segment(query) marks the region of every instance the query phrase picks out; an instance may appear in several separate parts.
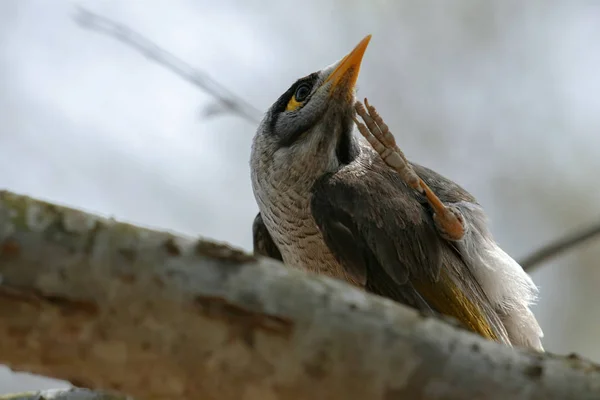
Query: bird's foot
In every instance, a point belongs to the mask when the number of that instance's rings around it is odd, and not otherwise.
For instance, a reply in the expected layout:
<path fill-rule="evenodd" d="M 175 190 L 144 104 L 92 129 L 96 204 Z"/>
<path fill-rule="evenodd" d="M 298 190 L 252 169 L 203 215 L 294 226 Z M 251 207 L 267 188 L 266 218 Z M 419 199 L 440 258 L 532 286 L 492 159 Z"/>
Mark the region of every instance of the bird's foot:
<path fill-rule="evenodd" d="M 370 105 L 366 97 L 364 106 L 359 100 L 355 104 L 355 110 L 365 123 L 360 122 L 356 117 L 352 117 L 360 132 L 374 149 L 378 153 L 388 166 L 398 172 L 407 185 L 423 194 L 424 192 L 420 179 L 406 158 L 404 154 L 398 147 L 394 137 L 385 123 L 374 107 Z"/>
<path fill-rule="evenodd" d="M 451 205 L 447 206 L 444 205 L 445 208 L 443 213 L 434 212 L 433 219 L 436 227 L 441 236 L 447 240 L 452 241 L 457 241 L 463 238 L 467 227 L 464 220 L 462 212 L 457 208 Z"/>
<path fill-rule="evenodd" d="M 352 117 L 360 132 L 388 166 L 397 172 L 408 186 L 422 194 L 426 197 L 434 212 L 433 216 L 436 227 L 441 235 L 448 240 L 455 241 L 462 239 L 467 229 L 461 212 L 453 206 L 446 206 L 418 175 L 397 145 L 394 137 L 385 123 L 374 107 L 370 105 L 366 97 L 363 105 L 359 100 L 355 104 L 356 113 L 363 119 L 364 124 L 355 117 Z"/>

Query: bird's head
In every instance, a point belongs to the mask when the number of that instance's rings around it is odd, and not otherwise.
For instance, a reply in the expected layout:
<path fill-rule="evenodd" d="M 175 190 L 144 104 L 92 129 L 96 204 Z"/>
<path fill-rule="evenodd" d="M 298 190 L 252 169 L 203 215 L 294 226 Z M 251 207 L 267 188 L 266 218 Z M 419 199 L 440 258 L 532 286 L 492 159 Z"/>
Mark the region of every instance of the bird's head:
<path fill-rule="evenodd" d="M 352 137 L 355 94 L 355 87 L 363 56 L 371 37 L 369 34 L 346 56 L 332 65 L 297 80 L 269 109 L 259 127 L 253 143 L 251 166 L 254 172 L 264 173 L 291 169 L 316 172 L 327 172 L 349 162 L 356 156 L 357 146 Z"/>

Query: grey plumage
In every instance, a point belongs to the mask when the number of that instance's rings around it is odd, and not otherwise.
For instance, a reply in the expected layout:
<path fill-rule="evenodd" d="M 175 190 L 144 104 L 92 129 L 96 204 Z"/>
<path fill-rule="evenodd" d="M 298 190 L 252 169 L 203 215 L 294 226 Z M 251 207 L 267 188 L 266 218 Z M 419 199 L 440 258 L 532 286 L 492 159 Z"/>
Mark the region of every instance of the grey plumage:
<path fill-rule="evenodd" d="M 445 313 L 446 303 L 461 304 L 470 313 L 469 304 L 474 304 L 478 315 L 491 330 L 494 338 L 504 343 L 541 349 L 541 330 L 529 308 L 537 289 L 531 280 L 514 261 L 496 245 L 486 227 L 485 215 L 473 196 L 455 183 L 424 167 L 412 163 L 416 172 L 444 203 L 454 204 L 462 213 L 468 230 L 462 240 L 454 242 L 442 238 L 433 223 L 432 212 L 425 198 L 407 185 L 362 138 L 353 134 L 353 84 L 358 73 L 356 64 L 341 76 L 339 72 L 346 59 L 296 82 L 267 112 L 253 141 L 251 163 L 253 189 L 260 211 L 253 224 L 255 252 L 281 260 L 290 266 L 342 279 L 358 287 L 425 311 Z M 297 101 L 295 96 L 303 85 L 302 98 L 310 90 L 303 101 Z M 450 297 L 455 295 L 465 299 L 462 303 Z"/>

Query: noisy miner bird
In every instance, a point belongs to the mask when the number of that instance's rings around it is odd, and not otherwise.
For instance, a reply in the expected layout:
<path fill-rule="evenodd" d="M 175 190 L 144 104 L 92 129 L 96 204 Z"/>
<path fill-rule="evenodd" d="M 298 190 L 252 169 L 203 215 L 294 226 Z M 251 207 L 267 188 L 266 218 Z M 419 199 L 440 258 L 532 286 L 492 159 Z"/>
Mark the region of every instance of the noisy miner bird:
<path fill-rule="evenodd" d="M 267 111 L 253 140 L 250 163 L 253 191 L 260 210 L 253 223 L 254 253 L 281 260 L 289 266 L 344 280 L 369 292 L 386 297 L 423 311 L 454 317 L 468 329 L 490 339 L 512 346 L 528 347 L 542 351 L 542 331 L 529 307 L 537 295 L 537 287 L 519 265 L 497 245 L 488 229 L 485 212 L 472 195 L 454 182 L 427 168 L 407 161 L 379 114 L 365 99 L 366 108 L 355 100 L 355 87 L 363 56 L 370 39 L 370 34 L 340 61 L 296 81 Z M 362 135 L 354 135 L 355 123 Z M 357 112 L 365 124 L 356 119 Z"/>

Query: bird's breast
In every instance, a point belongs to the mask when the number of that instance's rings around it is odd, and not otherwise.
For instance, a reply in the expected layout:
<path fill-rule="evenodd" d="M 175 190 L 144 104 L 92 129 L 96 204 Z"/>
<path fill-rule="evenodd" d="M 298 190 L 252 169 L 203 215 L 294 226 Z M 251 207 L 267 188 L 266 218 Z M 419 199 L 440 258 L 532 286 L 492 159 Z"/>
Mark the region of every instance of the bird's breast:
<path fill-rule="evenodd" d="M 264 187 L 255 193 L 263 220 L 273 239 L 282 255 L 284 263 L 289 266 L 344 280 L 352 284 L 357 284 L 338 261 L 325 243 L 322 235 L 315 222 L 310 209 L 310 202 L 311 194 L 309 189 L 289 188 L 284 191 Z"/>

